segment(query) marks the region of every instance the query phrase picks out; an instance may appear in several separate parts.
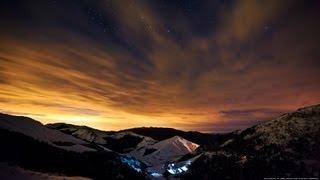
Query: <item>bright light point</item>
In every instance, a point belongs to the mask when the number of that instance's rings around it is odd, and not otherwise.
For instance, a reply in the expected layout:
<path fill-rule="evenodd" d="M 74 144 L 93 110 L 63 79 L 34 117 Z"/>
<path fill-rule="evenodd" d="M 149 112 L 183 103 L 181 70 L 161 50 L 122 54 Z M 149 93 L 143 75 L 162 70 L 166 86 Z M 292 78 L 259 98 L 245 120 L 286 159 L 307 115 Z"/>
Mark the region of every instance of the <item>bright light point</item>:
<path fill-rule="evenodd" d="M 187 171 L 189 169 L 185 166 L 184 165 L 181 169 L 184 171 Z"/>
<path fill-rule="evenodd" d="M 159 173 L 151 173 L 151 176 L 157 177 L 161 177 L 163 175 Z"/>

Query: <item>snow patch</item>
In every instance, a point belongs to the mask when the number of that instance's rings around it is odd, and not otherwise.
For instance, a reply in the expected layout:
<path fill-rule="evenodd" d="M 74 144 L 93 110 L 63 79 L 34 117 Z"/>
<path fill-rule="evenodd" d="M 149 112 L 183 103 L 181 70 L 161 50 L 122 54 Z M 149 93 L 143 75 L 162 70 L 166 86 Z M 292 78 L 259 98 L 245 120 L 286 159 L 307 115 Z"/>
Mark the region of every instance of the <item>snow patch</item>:
<path fill-rule="evenodd" d="M 152 144 L 155 142 L 152 142 L 148 144 L 139 145 L 140 148 L 136 148 L 136 149 L 128 153 L 128 155 L 135 157 L 140 160 L 151 166 L 155 166 L 170 162 L 173 162 L 185 155 L 193 152 L 200 146 L 183 138 L 178 136 L 174 136 L 174 137 Z M 155 151 L 149 154 L 144 156 L 144 154 L 147 149 L 155 149 Z"/>
<path fill-rule="evenodd" d="M 67 150 L 76 152 L 95 151 L 97 150 L 93 149 L 92 149 L 85 146 L 82 144 L 88 144 L 84 141 L 76 138 L 70 135 L 65 134 L 57 130 L 50 129 L 41 124 L 41 123 L 30 118 L 14 116 L 6 115 L 0 115 L 0 128 L 14 132 L 17 132 L 33 138 L 40 141 L 44 142 L 56 147 Z M 57 145 L 53 143 L 56 142 L 61 142 L 66 143 L 73 144 L 75 145 L 67 146 Z"/>

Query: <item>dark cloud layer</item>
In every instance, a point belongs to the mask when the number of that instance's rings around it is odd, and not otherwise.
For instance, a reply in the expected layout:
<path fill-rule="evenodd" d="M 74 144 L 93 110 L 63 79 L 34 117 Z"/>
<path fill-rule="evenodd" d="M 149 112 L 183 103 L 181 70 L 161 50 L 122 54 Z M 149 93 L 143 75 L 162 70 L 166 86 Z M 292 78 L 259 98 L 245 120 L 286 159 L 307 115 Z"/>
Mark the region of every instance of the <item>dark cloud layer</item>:
<path fill-rule="evenodd" d="M 249 126 L 302 106 L 319 103 L 320 54 L 318 50 L 320 39 L 320 24 L 318 20 L 320 5 L 319 1 L 281 1 L 275 0 L 263 1 L 255 0 L 233 1 L 198 1 L 188 0 L 184 1 L 106 0 L 87 1 L 83 0 L 45 0 L 38 1 L 16 0 L 5 0 L 1 3 L 0 16 L 0 107 L 3 111 L 30 114 L 44 122 L 63 121 L 89 125 L 103 129 L 119 129 L 136 126 L 172 126 L 188 130 L 217 131 L 227 131 Z"/>

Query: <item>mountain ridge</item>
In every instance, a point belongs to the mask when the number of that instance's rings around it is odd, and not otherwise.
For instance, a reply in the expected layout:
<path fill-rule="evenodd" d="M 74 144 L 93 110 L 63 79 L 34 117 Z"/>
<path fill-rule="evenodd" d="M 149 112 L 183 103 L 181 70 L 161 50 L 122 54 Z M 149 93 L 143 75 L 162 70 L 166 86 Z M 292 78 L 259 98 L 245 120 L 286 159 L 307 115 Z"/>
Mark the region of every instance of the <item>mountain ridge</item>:
<path fill-rule="evenodd" d="M 102 165 L 102 160 L 109 156 L 110 163 L 120 167 L 125 166 L 131 170 L 121 171 L 119 178 L 112 175 L 115 179 L 131 177 L 126 175 L 137 173 L 148 179 L 158 178 L 203 179 L 252 179 L 268 177 L 319 177 L 320 173 L 320 138 L 320 104 L 301 108 L 293 112 L 284 114 L 277 118 L 251 127 L 244 130 L 223 134 L 207 134 L 196 132 L 187 132 L 170 128 L 136 128 L 118 131 L 103 131 L 84 126 L 79 126 L 61 123 L 44 125 L 30 118 L 0 114 L 0 130 L 5 147 L 4 152 L 11 155 L 7 157 L 0 157 L 4 161 L 9 161 L 17 165 L 37 171 L 50 170 L 46 168 L 40 168 L 40 164 L 53 168 L 55 164 L 45 165 L 43 159 L 38 159 L 33 151 L 40 153 L 40 149 L 46 152 L 50 151 L 57 160 L 49 160 L 55 162 L 63 162 L 59 154 L 65 154 L 66 160 L 75 157 L 82 162 L 93 162 L 92 166 Z M 72 171 L 72 166 L 77 166 L 73 162 L 69 162 L 65 169 L 59 168 L 58 172 L 71 176 L 96 177 L 106 177 L 92 168 L 83 172 L 78 172 L 82 167 L 76 168 L 77 172 Z M 83 146 L 95 150 L 87 152 L 68 151 L 75 145 Z M 21 151 L 21 145 L 16 144 L 21 141 L 28 147 L 26 152 Z M 39 166 L 30 165 L 33 160 L 29 158 L 34 157 Z M 15 153 L 22 154 L 20 159 L 15 158 Z M 54 142 L 60 138 L 64 140 L 59 143 Z M 42 153 L 44 160 L 46 155 Z M 94 172 L 100 175 L 94 176 Z M 9 137 L 16 140 L 11 141 Z"/>

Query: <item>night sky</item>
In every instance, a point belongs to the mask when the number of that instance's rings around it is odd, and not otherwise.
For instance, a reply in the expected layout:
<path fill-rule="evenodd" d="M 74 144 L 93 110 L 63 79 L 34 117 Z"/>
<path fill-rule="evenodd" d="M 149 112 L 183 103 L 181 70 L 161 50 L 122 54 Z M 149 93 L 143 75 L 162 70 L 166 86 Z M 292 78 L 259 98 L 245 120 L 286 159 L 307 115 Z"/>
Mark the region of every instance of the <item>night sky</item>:
<path fill-rule="evenodd" d="M 86 125 L 105 130 L 116 130 L 133 127 L 148 126 L 158 126 L 207 132 L 224 132 L 249 127 L 300 107 L 320 103 L 320 1 L 316 0 L 129 0 L 1 0 L 0 5 L 0 112 L 31 117 L 44 123 L 61 122 Z"/>

